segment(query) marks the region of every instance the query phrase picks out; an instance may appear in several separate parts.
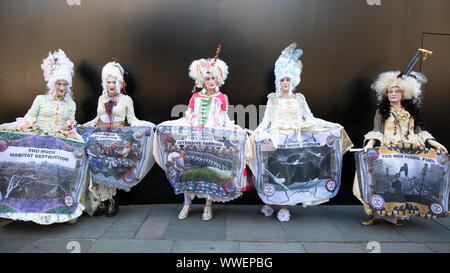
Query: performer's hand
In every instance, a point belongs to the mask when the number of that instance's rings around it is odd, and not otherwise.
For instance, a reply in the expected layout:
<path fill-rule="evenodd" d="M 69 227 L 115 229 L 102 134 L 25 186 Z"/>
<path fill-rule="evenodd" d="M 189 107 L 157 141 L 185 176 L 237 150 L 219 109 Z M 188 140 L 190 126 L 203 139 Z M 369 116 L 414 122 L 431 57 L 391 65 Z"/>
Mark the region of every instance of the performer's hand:
<path fill-rule="evenodd" d="M 441 144 L 434 140 L 430 139 L 428 141 L 429 145 L 438 150 L 442 151 L 442 152 L 447 154 L 448 152 L 446 148 Z"/>
<path fill-rule="evenodd" d="M 368 150 L 373 148 L 376 142 L 376 140 L 374 139 L 370 139 L 367 144 L 363 147 L 364 152 L 367 152 Z"/>

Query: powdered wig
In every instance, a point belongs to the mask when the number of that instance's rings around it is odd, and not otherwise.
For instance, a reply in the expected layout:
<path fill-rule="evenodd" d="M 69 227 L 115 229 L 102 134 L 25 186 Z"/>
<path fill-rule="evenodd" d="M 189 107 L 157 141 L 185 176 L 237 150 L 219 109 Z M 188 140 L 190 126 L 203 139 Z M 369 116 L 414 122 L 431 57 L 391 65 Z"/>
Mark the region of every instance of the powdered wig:
<path fill-rule="evenodd" d="M 397 85 L 402 92 L 402 100 L 412 100 L 417 103 L 421 102 L 420 101 L 421 91 L 421 87 L 422 83 L 426 82 L 426 77 L 419 73 L 412 73 L 411 72 L 412 76 L 408 76 L 398 77 L 400 75 L 400 71 L 390 71 L 381 73 L 371 87 L 376 93 L 378 102 L 381 102 L 387 95 L 388 89 Z"/>
<path fill-rule="evenodd" d="M 65 98 L 72 98 L 72 93 L 71 89 L 72 85 L 72 78 L 74 74 L 74 65 L 66 55 L 63 50 L 59 49 L 59 50 L 53 52 L 49 52 L 49 56 L 42 61 L 41 68 L 42 68 L 44 77 L 47 82 L 48 92 L 49 95 L 54 96 L 56 91 L 55 84 L 58 80 L 65 80 L 68 84 L 68 88 L 66 93 Z"/>
<path fill-rule="evenodd" d="M 225 62 L 219 59 L 211 59 L 200 59 L 192 62 L 189 68 L 189 75 L 195 82 L 196 87 L 203 88 L 204 82 L 205 77 L 209 74 L 214 76 L 217 81 L 218 87 L 222 86 L 225 82 L 228 75 L 228 67 Z"/>
<path fill-rule="evenodd" d="M 102 84 L 103 90 L 102 94 L 105 96 L 109 96 L 108 95 L 106 84 L 106 79 L 110 76 L 117 78 L 116 79 L 116 90 L 118 94 L 121 92 L 124 79 L 123 74 L 124 74 L 124 70 L 120 64 L 116 62 L 109 62 L 103 67 L 102 72 Z"/>
<path fill-rule="evenodd" d="M 282 52 L 280 56 L 275 63 L 275 70 L 274 68 L 275 78 L 276 94 L 280 95 L 281 91 L 281 87 L 280 83 L 281 79 L 287 77 L 291 79 L 290 93 L 297 87 L 301 80 L 300 76 L 303 68 L 302 63 L 299 59 L 303 54 L 303 51 L 300 49 L 296 49 L 297 45 L 296 43 L 292 43 L 286 48 Z"/>

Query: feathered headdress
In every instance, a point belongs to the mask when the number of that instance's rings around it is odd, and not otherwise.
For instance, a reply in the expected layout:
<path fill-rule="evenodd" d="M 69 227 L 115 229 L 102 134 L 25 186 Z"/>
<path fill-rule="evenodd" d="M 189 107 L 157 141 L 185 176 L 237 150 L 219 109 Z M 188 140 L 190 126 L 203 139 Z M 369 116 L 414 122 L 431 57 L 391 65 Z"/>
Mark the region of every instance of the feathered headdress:
<path fill-rule="evenodd" d="M 124 81 L 124 72 L 125 72 L 122 66 L 118 63 L 113 61 L 114 62 L 108 62 L 102 69 L 102 78 L 103 94 L 107 96 L 106 79 L 110 76 L 115 77 L 116 79 L 116 86 L 117 94 L 121 92 L 126 94 L 125 87 L 126 85 Z"/>
<path fill-rule="evenodd" d="M 302 63 L 299 59 L 303 54 L 303 52 L 300 48 L 296 49 L 297 45 L 296 43 L 292 43 L 286 48 L 282 52 L 280 56 L 275 63 L 275 70 L 274 68 L 275 77 L 276 93 L 280 94 L 281 91 L 280 80 L 286 77 L 289 77 L 291 81 L 291 87 L 290 92 L 295 89 L 295 87 L 299 84 L 301 80 L 300 76 L 303 68 Z"/>
<path fill-rule="evenodd" d="M 44 59 L 41 65 L 43 72 L 44 77 L 47 82 L 48 89 L 53 89 L 56 81 L 61 80 L 66 80 L 71 88 L 72 84 L 72 78 L 74 74 L 74 65 L 67 56 L 63 50 L 59 49 L 59 50 L 53 52 L 49 52 L 48 57 Z"/>
<path fill-rule="evenodd" d="M 207 74 L 212 74 L 216 79 L 219 87 L 223 85 L 228 75 L 228 67 L 225 62 L 217 58 L 221 49 L 221 45 L 219 45 L 216 52 L 214 59 L 209 58 L 207 59 L 201 58 L 203 59 L 196 60 L 192 62 L 189 68 L 189 75 L 195 82 L 195 86 L 199 88 L 203 88 L 204 79 Z"/>

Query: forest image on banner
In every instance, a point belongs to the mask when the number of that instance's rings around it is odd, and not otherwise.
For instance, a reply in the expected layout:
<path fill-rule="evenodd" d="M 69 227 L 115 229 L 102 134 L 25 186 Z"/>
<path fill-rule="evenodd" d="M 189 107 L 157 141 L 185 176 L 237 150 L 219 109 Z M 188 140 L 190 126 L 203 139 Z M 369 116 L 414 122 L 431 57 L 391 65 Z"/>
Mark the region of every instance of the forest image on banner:
<path fill-rule="evenodd" d="M 45 136 L 39 136 L 13 132 L 0 132 L 0 217 L 4 213 L 28 213 L 73 214 L 78 207 L 83 189 L 83 184 L 87 168 L 87 160 L 84 143 L 71 140 Z"/>

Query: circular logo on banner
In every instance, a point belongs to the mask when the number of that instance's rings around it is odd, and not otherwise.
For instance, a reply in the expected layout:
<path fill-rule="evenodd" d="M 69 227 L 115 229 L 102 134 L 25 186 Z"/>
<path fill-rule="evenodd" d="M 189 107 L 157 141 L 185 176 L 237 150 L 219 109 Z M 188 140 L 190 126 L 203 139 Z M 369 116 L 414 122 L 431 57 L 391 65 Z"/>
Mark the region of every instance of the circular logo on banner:
<path fill-rule="evenodd" d="M 381 195 L 374 195 L 370 196 L 369 201 L 370 204 L 372 208 L 377 209 L 375 210 L 380 210 L 384 208 L 385 201 L 384 201 L 383 197 L 379 196 Z"/>
<path fill-rule="evenodd" d="M 130 183 L 134 182 L 136 178 L 134 172 L 130 170 L 130 171 L 125 172 L 122 177 L 124 182 L 129 183 Z"/>
<path fill-rule="evenodd" d="M 372 149 L 371 149 L 367 151 L 367 155 L 369 160 L 373 161 L 378 159 L 379 155 L 377 151 L 378 150 Z"/>
<path fill-rule="evenodd" d="M 71 194 L 67 194 L 63 196 L 63 204 L 68 207 L 69 207 L 73 206 L 74 202 L 74 200 Z"/>
<path fill-rule="evenodd" d="M 74 156 L 78 159 L 82 158 L 83 157 L 85 153 L 84 154 L 84 150 L 80 149 L 75 149 L 73 153 L 74 153 Z"/>
<path fill-rule="evenodd" d="M 237 136 L 234 136 L 230 137 L 230 143 L 235 146 L 239 145 L 240 143 L 240 138 Z"/>
<path fill-rule="evenodd" d="M 165 141 L 167 141 L 171 139 L 172 137 L 172 135 L 170 131 L 169 130 L 165 130 L 165 132 L 164 130 L 162 134 L 163 136 Z"/>
<path fill-rule="evenodd" d="M 442 207 L 441 203 L 437 202 L 432 202 L 429 206 L 429 207 L 431 211 L 434 215 L 439 216 L 443 214 L 444 210 L 443 205 Z"/>
<path fill-rule="evenodd" d="M 332 193 L 336 189 L 337 183 L 336 184 L 335 180 L 331 179 L 329 180 L 325 183 L 325 186 L 326 190 Z"/>
<path fill-rule="evenodd" d="M 0 152 L 3 152 L 7 150 L 8 148 L 8 143 L 6 141 L 2 140 L 0 140 Z"/>
<path fill-rule="evenodd" d="M 263 151 L 270 151 L 274 148 L 273 143 L 271 140 L 264 140 L 261 145 L 262 145 L 261 147 Z"/>
<path fill-rule="evenodd" d="M 275 189 L 274 185 L 267 183 L 266 182 L 263 186 L 263 191 L 266 196 L 269 197 L 273 196 L 275 193 Z"/>
<path fill-rule="evenodd" d="M 328 136 L 326 140 L 327 146 L 332 147 L 335 141 L 335 137 L 333 135 L 329 135 L 331 136 Z"/>
<path fill-rule="evenodd" d="M 444 165 L 447 161 L 447 157 L 444 153 L 440 153 L 437 158 L 438 162 L 442 165 Z"/>
<path fill-rule="evenodd" d="M 144 136 L 144 133 L 142 132 L 136 132 L 133 134 L 133 138 L 138 141 Z"/>
<path fill-rule="evenodd" d="M 236 188 L 232 180 L 231 179 L 226 181 L 225 181 L 222 186 L 226 193 L 228 194 L 232 194 L 236 192 Z"/>

